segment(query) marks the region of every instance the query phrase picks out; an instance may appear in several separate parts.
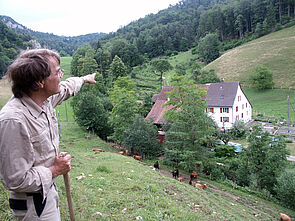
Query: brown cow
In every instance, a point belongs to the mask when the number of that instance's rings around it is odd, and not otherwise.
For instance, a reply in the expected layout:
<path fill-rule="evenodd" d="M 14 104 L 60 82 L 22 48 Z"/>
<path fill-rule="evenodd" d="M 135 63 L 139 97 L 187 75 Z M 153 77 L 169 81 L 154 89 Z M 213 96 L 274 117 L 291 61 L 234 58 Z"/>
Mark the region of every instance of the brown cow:
<path fill-rule="evenodd" d="M 137 160 L 141 161 L 141 156 L 135 155 L 133 155 L 133 158 Z"/>
<path fill-rule="evenodd" d="M 206 184 L 202 184 L 196 183 L 195 186 L 196 187 L 203 189 L 207 188 Z"/>
<path fill-rule="evenodd" d="M 97 152 L 103 152 L 103 150 L 102 149 L 94 148 L 93 147 L 92 151 Z"/>
<path fill-rule="evenodd" d="M 287 215 L 283 213 L 280 213 L 279 221 L 291 221 L 291 218 Z"/>

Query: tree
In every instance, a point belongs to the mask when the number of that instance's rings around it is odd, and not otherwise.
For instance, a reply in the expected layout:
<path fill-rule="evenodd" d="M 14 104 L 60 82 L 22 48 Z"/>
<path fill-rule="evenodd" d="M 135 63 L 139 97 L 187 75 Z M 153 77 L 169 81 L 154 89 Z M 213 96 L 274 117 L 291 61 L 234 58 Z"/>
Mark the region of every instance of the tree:
<path fill-rule="evenodd" d="M 98 65 L 95 60 L 94 57 L 94 51 L 91 47 L 90 45 L 85 45 L 78 48 L 73 55 L 73 58 L 71 64 L 71 74 L 75 76 L 81 76 L 97 71 L 98 67 Z M 89 64 L 89 68 L 88 66 Z"/>
<path fill-rule="evenodd" d="M 140 116 L 137 116 L 134 121 L 125 132 L 125 136 L 123 140 L 123 143 L 127 146 L 129 150 L 137 151 L 140 155 L 148 157 L 152 157 L 156 156 L 160 152 L 160 148 L 159 141 L 157 138 L 158 131 L 156 126 L 151 123 L 147 122 L 146 122 L 144 118 Z"/>
<path fill-rule="evenodd" d="M 283 138 L 279 137 L 273 141 L 268 132 L 263 132 L 261 127 L 255 126 L 251 134 L 248 139 L 249 145 L 245 150 L 245 154 L 243 159 L 249 167 L 249 172 L 253 174 L 259 190 L 265 189 L 271 192 L 273 192 L 276 180 L 283 171 L 287 164 L 286 156 L 288 153 L 285 142 Z"/>
<path fill-rule="evenodd" d="M 78 71 L 81 76 L 96 72 L 98 71 L 98 64 L 97 64 L 95 59 L 94 58 L 94 50 L 89 48 L 86 52 L 84 58 L 81 58 L 79 61 L 81 62 L 80 69 L 80 71 L 78 68 Z"/>
<path fill-rule="evenodd" d="M 285 171 L 277 180 L 277 184 L 275 187 L 276 195 L 279 200 L 283 202 L 285 206 L 295 209 L 295 197 L 294 199 L 295 191 L 295 171 Z"/>
<path fill-rule="evenodd" d="M 112 91 L 109 92 L 111 101 L 113 102 L 114 107 L 110 116 L 110 123 L 114 129 L 114 133 L 110 138 L 122 143 L 124 139 L 124 132 L 129 128 L 130 124 L 132 124 L 135 117 L 138 111 L 138 108 L 135 83 L 127 78 L 129 77 L 119 77 L 114 83 L 114 87 Z"/>
<path fill-rule="evenodd" d="M 119 98 L 119 102 L 115 105 L 111 113 L 109 122 L 113 128 L 114 132 L 110 138 L 120 143 L 123 142 L 123 141 L 125 137 L 126 131 L 133 122 L 136 116 L 138 107 L 137 108 L 137 104 L 136 97 L 128 95 L 129 94 L 121 94 Z"/>
<path fill-rule="evenodd" d="M 200 75 L 197 81 L 197 83 L 202 84 L 211 83 L 215 83 L 220 82 L 220 78 L 217 75 L 215 71 L 216 70 L 210 69 L 209 71 L 201 69 L 203 70 L 200 71 Z"/>
<path fill-rule="evenodd" d="M 232 140 L 232 134 L 230 130 L 224 130 L 226 129 L 220 130 L 222 129 L 217 128 L 215 132 L 216 137 L 222 141 L 223 141 L 226 146 L 230 140 L 231 138 Z"/>
<path fill-rule="evenodd" d="M 123 94 L 126 94 L 131 97 L 136 97 L 136 83 L 133 81 L 128 78 L 130 77 L 118 77 L 118 78 L 114 83 L 113 89 L 110 92 L 109 90 L 109 95 L 110 99 L 114 105 L 118 104 L 120 100 L 120 96 Z"/>
<path fill-rule="evenodd" d="M 112 77 L 112 80 L 116 80 L 119 76 L 126 76 L 127 74 L 127 69 L 125 65 L 120 58 L 116 55 L 113 60 L 110 66 L 109 72 L 111 77 Z"/>
<path fill-rule="evenodd" d="M 157 72 L 160 72 L 161 76 L 160 74 L 161 87 L 162 89 L 163 83 L 163 76 L 164 72 L 166 72 L 172 69 L 172 67 L 168 60 L 162 59 L 154 59 L 153 61 L 152 59 L 151 66 L 152 64 L 152 69 Z"/>
<path fill-rule="evenodd" d="M 209 33 L 204 38 L 200 39 L 198 46 L 198 52 L 201 58 L 207 63 L 209 63 L 214 60 L 220 56 L 219 48 L 219 44 L 218 35 Z"/>
<path fill-rule="evenodd" d="M 249 80 L 253 87 L 257 88 L 258 90 L 262 90 L 271 88 L 274 86 L 273 77 L 273 73 L 267 67 L 260 65 L 258 65 L 255 69 L 255 73 L 250 76 Z"/>
<path fill-rule="evenodd" d="M 103 94 L 104 90 L 102 80 L 102 75 L 96 75 L 97 84 L 93 85 L 84 85 L 80 92 L 75 96 L 73 98 L 71 104 L 73 107 L 75 118 L 78 124 L 79 125 L 89 131 L 94 132 L 102 139 L 106 140 L 108 136 L 113 132 L 108 122 L 109 117 L 109 113 L 112 108 L 112 106 L 108 98 Z"/>
<path fill-rule="evenodd" d="M 165 118 L 171 122 L 171 128 L 166 132 L 165 153 L 168 162 L 172 165 L 178 165 L 186 169 L 194 168 L 196 161 L 200 160 L 206 156 L 209 149 L 208 146 L 209 140 L 213 140 L 214 126 L 215 125 L 212 119 L 208 117 L 205 111 L 205 91 L 201 89 L 197 89 L 196 86 L 178 86 L 167 96 L 171 99 L 166 104 L 174 107 L 165 113 Z"/>
<path fill-rule="evenodd" d="M 153 94 L 151 93 L 145 93 L 143 96 L 143 101 L 139 108 L 139 114 L 142 116 L 147 116 L 148 112 L 149 113 L 153 106 L 153 103 L 152 98 Z"/>

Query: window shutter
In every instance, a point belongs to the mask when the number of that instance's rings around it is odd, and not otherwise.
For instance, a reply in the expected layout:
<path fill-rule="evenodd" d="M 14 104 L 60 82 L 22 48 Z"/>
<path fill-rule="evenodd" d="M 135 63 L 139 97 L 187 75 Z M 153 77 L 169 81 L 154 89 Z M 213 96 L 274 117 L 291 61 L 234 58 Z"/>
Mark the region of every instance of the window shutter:
<path fill-rule="evenodd" d="M 222 108 L 220 108 L 220 113 L 222 113 Z"/>
<path fill-rule="evenodd" d="M 229 113 L 229 108 L 227 108 L 227 113 Z"/>
<path fill-rule="evenodd" d="M 214 113 L 214 108 L 212 108 L 212 113 Z"/>
<path fill-rule="evenodd" d="M 220 117 L 220 122 L 222 122 L 222 117 Z"/>

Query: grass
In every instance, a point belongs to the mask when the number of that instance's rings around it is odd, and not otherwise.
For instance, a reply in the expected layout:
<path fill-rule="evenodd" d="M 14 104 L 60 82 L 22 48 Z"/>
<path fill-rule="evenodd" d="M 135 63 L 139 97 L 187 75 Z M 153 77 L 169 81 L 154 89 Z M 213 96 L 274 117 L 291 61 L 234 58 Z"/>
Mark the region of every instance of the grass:
<path fill-rule="evenodd" d="M 233 49 L 226 52 L 220 57 L 206 66 L 206 69 L 215 69 L 218 76 L 223 78 L 227 81 L 239 81 L 244 85 L 249 85 L 248 82 L 249 75 L 251 75 L 258 64 L 264 65 L 273 72 L 275 85 L 276 88 L 295 88 L 295 74 L 294 70 L 295 58 L 295 26 L 294 26 L 270 34 Z"/>
<path fill-rule="evenodd" d="M 276 117 L 281 118 L 288 120 L 288 95 L 290 99 L 290 106 L 289 113 L 290 119 L 291 121 L 295 121 L 295 92 L 294 90 L 284 89 L 272 89 L 260 91 L 258 91 L 255 89 L 248 88 L 244 87 L 243 90 L 252 105 L 253 109 L 254 112 L 263 114 L 263 115 Z"/>

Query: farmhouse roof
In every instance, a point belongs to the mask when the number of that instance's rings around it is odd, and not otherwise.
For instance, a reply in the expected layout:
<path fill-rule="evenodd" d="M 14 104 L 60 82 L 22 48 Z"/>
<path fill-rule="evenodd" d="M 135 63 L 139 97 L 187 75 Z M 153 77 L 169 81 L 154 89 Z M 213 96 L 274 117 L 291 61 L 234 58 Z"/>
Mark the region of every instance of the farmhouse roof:
<path fill-rule="evenodd" d="M 207 93 L 206 100 L 207 98 L 207 107 L 229 107 L 233 105 L 239 85 L 238 81 L 234 82 L 224 82 L 207 84 L 199 85 L 197 87 L 206 89 Z M 167 96 L 167 92 L 172 91 L 174 87 L 172 86 L 164 86 L 159 94 L 153 95 L 153 100 L 155 103 L 145 119 L 149 120 L 153 119 L 153 124 L 163 124 L 167 123 L 167 120 L 163 118 L 164 112 L 172 108 L 174 106 L 163 106 L 168 100 Z"/>
<path fill-rule="evenodd" d="M 207 95 L 206 99 L 208 99 L 207 104 L 208 107 L 229 107 L 233 106 L 237 91 L 239 86 L 239 82 L 235 81 L 233 82 L 225 82 L 215 83 L 211 83 L 208 92 L 207 90 Z"/>

